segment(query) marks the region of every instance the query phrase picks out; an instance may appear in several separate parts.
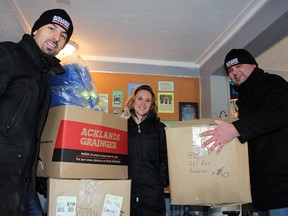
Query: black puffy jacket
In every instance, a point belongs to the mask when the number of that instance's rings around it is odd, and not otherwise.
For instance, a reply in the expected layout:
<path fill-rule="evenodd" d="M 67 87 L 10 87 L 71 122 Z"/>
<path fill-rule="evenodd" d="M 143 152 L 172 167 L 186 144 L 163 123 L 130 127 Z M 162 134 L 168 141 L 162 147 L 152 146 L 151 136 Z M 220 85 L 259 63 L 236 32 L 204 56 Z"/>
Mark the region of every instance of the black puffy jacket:
<path fill-rule="evenodd" d="M 35 187 L 35 168 L 38 155 L 39 143 L 40 135 L 45 122 L 49 106 L 50 98 L 50 93 L 48 81 L 50 71 L 54 68 L 58 70 L 62 68 L 57 58 L 46 56 L 39 48 L 32 36 L 25 34 L 19 43 L 5 42 L 0 42 L 0 162 L 1 166 L 0 171 L 0 215 L 19 216 L 24 216 L 28 215 L 28 202 Z"/>
<path fill-rule="evenodd" d="M 239 140 L 242 142 L 248 141 L 251 186 L 253 203 L 258 210 L 263 210 L 288 207 L 288 83 L 282 77 L 264 72 L 263 70 L 256 68 L 244 83 L 240 87 L 240 96 L 237 102 L 239 109 L 239 121 L 232 122 L 240 134 Z"/>
<path fill-rule="evenodd" d="M 136 215 L 140 215 L 139 210 L 142 211 L 142 216 L 165 215 L 165 210 L 164 187 L 169 185 L 166 141 L 165 130 L 165 126 L 156 115 L 151 113 L 138 125 L 131 116 L 128 120 L 128 173 L 129 177 L 132 181 L 131 206 L 131 215 Z M 137 206 L 136 200 L 138 196 L 139 201 Z M 136 214 L 132 213 L 137 209 L 138 213 Z"/>

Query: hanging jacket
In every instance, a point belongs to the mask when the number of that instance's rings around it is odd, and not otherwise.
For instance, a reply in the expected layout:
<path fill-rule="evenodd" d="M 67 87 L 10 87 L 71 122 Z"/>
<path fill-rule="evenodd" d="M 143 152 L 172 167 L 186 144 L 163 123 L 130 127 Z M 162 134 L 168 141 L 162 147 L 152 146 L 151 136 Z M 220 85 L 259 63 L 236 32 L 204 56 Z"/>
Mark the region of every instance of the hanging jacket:
<path fill-rule="evenodd" d="M 288 83 L 280 76 L 267 73 L 257 67 L 243 84 L 240 85 L 240 96 L 236 103 L 239 108 L 239 120 L 233 123 L 240 135 L 239 140 L 243 143 L 248 141 L 250 172 L 252 200 L 255 207 L 259 210 L 264 210 L 278 208 L 288 207 L 288 129 Z"/>
<path fill-rule="evenodd" d="M 138 125 L 131 116 L 128 120 L 128 175 L 132 182 L 131 205 L 131 216 L 136 208 L 142 208 L 142 215 L 144 216 L 163 215 L 163 211 L 165 214 L 165 208 L 164 189 L 169 183 L 168 173 L 167 152 L 165 130 L 165 126 L 155 114 L 150 114 Z M 150 212 L 145 214 L 145 208 L 148 208 Z M 136 199 L 137 200 L 140 205 L 137 205 Z"/>
<path fill-rule="evenodd" d="M 57 58 L 48 56 L 42 52 L 31 35 L 25 34 L 19 43 L 7 42 L 0 43 L 0 162 L 1 166 L 0 173 L 0 215 L 19 216 L 24 216 L 28 215 L 28 205 L 31 194 L 35 188 L 35 168 L 38 155 L 40 135 L 45 122 L 49 106 L 50 96 L 50 92 L 48 83 L 49 73 L 53 70 L 60 72 L 64 71 Z"/>

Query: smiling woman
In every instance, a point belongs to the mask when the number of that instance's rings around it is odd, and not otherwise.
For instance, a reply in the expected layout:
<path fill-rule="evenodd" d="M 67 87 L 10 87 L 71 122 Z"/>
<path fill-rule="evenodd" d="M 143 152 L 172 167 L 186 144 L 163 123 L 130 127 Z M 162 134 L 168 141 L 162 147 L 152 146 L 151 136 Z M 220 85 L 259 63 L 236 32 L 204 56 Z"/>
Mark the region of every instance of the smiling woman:
<path fill-rule="evenodd" d="M 152 89 L 149 85 L 142 85 L 138 87 L 132 92 L 132 94 L 128 99 L 126 103 L 126 106 L 136 122 L 139 124 L 149 113 L 149 112 L 153 113 L 157 113 L 157 109 L 155 95 Z"/>
<path fill-rule="evenodd" d="M 168 186 L 169 179 L 168 174 L 167 149 L 166 144 L 165 125 L 160 120 L 155 99 L 155 95 L 152 89 L 149 85 L 141 85 L 134 90 L 128 99 L 125 104 L 131 115 L 128 121 L 128 177 L 132 180 L 131 197 L 131 216 L 136 216 L 140 215 L 147 216 L 165 216 L 165 210 L 164 187 Z"/>

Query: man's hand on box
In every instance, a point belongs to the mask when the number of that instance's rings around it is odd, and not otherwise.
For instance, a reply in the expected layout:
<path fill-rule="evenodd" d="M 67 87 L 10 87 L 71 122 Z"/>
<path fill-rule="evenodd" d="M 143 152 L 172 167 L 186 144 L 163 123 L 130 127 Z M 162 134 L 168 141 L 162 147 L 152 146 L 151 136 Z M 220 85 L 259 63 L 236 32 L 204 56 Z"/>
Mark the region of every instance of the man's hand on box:
<path fill-rule="evenodd" d="M 217 149 L 216 154 L 219 154 L 223 148 L 225 144 L 229 143 L 231 141 L 235 138 L 239 136 L 239 134 L 235 127 L 231 123 L 227 122 L 217 119 L 216 119 L 212 122 L 218 126 L 216 128 L 212 130 L 206 131 L 200 134 L 200 137 L 211 136 L 210 138 L 205 141 L 202 145 L 202 149 L 210 145 L 208 152 L 210 153 L 215 149 Z"/>

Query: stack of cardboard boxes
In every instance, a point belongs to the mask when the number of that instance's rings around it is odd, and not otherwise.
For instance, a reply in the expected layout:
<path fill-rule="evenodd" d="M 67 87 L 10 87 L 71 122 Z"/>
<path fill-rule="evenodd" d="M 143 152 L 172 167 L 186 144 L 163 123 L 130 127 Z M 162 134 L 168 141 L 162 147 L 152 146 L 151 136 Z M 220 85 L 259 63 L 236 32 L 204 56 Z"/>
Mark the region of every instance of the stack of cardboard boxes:
<path fill-rule="evenodd" d="M 131 183 L 128 179 L 128 168 L 127 164 L 128 154 L 127 119 L 97 111 L 66 105 L 50 108 L 45 127 L 41 137 L 40 160 L 37 170 L 37 176 L 48 178 L 48 216 L 88 215 L 119 216 L 130 216 L 130 193 Z M 237 139 L 226 145 L 220 154 L 210 153 L 200 145 L 206 140 L 198 136 L 201 132 L 214 128 L 216 125 L 211 125 L 212 119 L 204 119 L 176 123 L 166 127 L 170 186 L 171 205 L 184 205 L 207 206 L 213 207 L 245 203 L 251 202 L 247 145 L 240 144 Z"/>
<path fill-rule="evenodd" d="M 127 120 L 107 113 L 66 105 L 50 108 L 45 126 L 41 137 L 40 152 L 40 161 L 37 168 L 37 176 L 48 178 L 48 216 L 69 216 L 75 215 L 79 216 L 90 215 L 116 216 L 123 215 L 130 216 L 130 193 L 131 183 L 128 179 L 128 169 L 127 162 L 128 152 L 127 129 Z"/>

